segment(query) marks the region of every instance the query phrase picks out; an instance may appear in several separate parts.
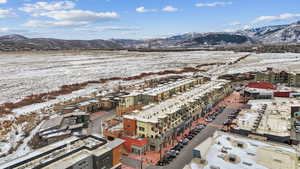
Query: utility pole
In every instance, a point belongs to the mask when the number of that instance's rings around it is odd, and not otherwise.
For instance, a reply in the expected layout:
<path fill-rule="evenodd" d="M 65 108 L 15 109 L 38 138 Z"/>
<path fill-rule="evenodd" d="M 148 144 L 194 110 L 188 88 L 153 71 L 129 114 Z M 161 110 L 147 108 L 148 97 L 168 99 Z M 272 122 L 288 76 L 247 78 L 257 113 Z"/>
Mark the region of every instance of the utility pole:
<path fill-rule="evenodd" d="M 139 152 L 140 150 L 140 159 L 141 163 L 140 164 L 140 168 L 143 169 L 143 165 L 142 154 L 142 150 L 140 148 Z"/>
<path fill-rule="evenodd" d="M 160 162 L 162 158 L 162 143 L 160 143 Z"/>

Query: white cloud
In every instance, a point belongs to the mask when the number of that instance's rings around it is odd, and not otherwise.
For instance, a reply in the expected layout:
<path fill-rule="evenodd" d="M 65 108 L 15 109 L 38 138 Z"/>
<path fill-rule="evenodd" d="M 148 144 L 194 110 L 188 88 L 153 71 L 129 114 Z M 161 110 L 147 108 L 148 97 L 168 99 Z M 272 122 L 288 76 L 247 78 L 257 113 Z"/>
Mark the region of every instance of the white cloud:
<path fill-rule="evenodd" d="M 35 20 L 32 20 L 28 21 L 28 22 L 24 24 L 24 26 L 31 27 L 69 27 L 82 25 L 87 24 L 89 23 L 84 21 L 77 22 L 79 21 L 43 21 Z"/>
<path fill-rule="evenodd" d="M 253 23 L 268 22 L 276 21 L 285 20 L 293 19 L 299 17 L 300 17 L 300 14 L 296 14 L 287 13 L 283 14 L 282 14 L 278 16 L 261 16 L 257 18 L 253 21 L 251 22 Z"/>
<path fill-rule="evenodd" d="M 24 4 L 24 6 L 18 9 L 20 10 L 29 13 L 34 13 L 32 14 L 48 11 L 61 10 L 72 9 L 74 8 L 76 4 L 74 2 L 70 1 L 59 1 L 55 2 L 37 2 L 33 4 Z"/>
<path fill-rule="evenodd" d="M 4 28 L 0 28 L 0 33 L 7 32 L 9 31 L 9 28 L 2 27 Z"/>
<path fill-rule="evenodd" d="M 2 4 L 7 3 L 7 0 L 0 0 L 0 4 Z"/>
<path fill-rule="evenodd" d="M 223 6 L 232 5 L 232 2 L 214 2 L 210 3 L 198 3 L 194 5 L 197 7 L 210 7 Z"/>
<path fill-rule="evenodd" d="M 81 31 L 97 32 L 112 31 L 122 31 L 126 32 L 133 31 L 138 31 L 142 29 L 143 28 L 138 27 L 134 27 L 118 26 L 100 26 L 96 27 L 91 27 L 79 28 L 76 30 Z"/>
<path fill-rule="evenodd" d="M 67 10 L 64 10 L 60 11 L 53 11 L 42 13 L 41 13 L 37 16 L 43 16 L 51 18 L 56 20 L 63 21 L 83 21 L 88 23 L 97 22 L 108 21 L 115 20 L 119 18 L 118 14 L 115 12 L 98 12 L 79 10 L 71 10 L 65 11 Z"/>
<path fill-rule="evenodd" d="M 158 10 L 154 9 L 146 9 L 146 8 L 142 6 L 137 8 L 136 7 L 136 12 L 142 13 L 151 12 L 155 12 Z"/>
<path fill-rule="evenodd" d="M 0 9 L 0 18 L 6 18 L 18 16 L 11 10 L 13 9 Z"/>
<path fill-rule="evenodd" d="M 241 23 L 237 21 L 236 21 L 229 23 L 230 26 L 234 26 L 241 25 Z"/>
<path fill-rule="evenodd" d="M 169 5 L 165 7 L 162 9 L 162 10 L 166 12 L 175 12 L 179 11 L 179 9 Z"/>
<path fill-rule="evenodd" d="M 105 26 L 101 27 L 96 27 L 97 30 L 102 31 L 135 31 L 140 30 L 143 28 L 137 27 L 131 27 L 115 26 Z"/>

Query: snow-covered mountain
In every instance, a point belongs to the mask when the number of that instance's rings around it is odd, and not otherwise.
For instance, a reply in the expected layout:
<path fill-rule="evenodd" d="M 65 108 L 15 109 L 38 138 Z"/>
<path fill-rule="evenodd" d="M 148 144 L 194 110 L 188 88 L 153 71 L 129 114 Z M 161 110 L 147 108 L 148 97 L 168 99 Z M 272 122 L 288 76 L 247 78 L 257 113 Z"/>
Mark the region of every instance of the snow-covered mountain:
<path fill-rule="evenodd" d="M 288 25 L 283 25 L 269 26 L 258 28 L 244 30 L 238 31 L 235 33 L 243 35 L 248 36 L 259 42 L 263 44 L 281 44 L 300 43 L 300 22 L 296 22 Z"/>
<path fill-rule="evenodd" d="M 132 48 L 153 48 L 157 49 L 164 48 L 180 48 L 191 47 L 189 48 L 216 45 L 228 46 L 229 45 L 240 45 L 263 44 L 300 44 L 300 21 L 295 23 L 284 25 L 266 26 L 264 27 L 242 30 L 234 32 L 221 32 L 199 33 L 187 33 L 171 36 L 166 38 L 162 38 L 142 40 L 123 39 L 101 40 L 68 40 L 45 38 L 29 38 L 19 35 L 8 35 L 0 37 L 0 50 L 53 50 L 76 49 L 109 49 Z"/>
<path fill-rule="evenodd" d="M 153 39 L 145 40 L 141 40 L 135 43 L 131 43 L 130 46 L 136 48 L 156 48 L 179 47 L 194 47 L 210 45 L 238 45 L 261 44 L 291 44 L 300 43 L 300 22 L 290 24 L 282 25 L 268 26 L 257 28 L 243 30 L 239 30 L 234 32 L 221 32 L 199 33 L 188 33 L 176 35 L 167 38 Z"/>

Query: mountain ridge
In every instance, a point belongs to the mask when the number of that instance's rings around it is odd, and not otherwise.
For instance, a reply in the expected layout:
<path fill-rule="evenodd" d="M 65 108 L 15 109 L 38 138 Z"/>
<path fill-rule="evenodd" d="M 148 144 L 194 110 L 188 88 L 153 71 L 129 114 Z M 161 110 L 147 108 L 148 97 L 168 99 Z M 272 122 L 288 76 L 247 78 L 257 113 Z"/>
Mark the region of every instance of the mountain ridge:
<path fill-rule="evenodd" d="M 232 32 L 219 32 L 197 33 L 195 32 L 175 35 L 165 38 L 148 39 L 144 40 L 126 39 L 116 39 L 104 40 L 100 39 L 88 40 L 69 40 L 50 38 L 30 38 L 16 34 L 1 36 L 0 39 L 0 50 L 5 51 L 32 50 L 55 50 L 98 49 L 139 49 L 137 48 L 146 49 L 180 48 L 193 48 L 209 46 L 221 46 L 244 45 L 272 45 L 281 44 L 285 45 L 290 44 L 300 44 L 300 21 L 291 24 L 266 26 L 257 28 L 239 30 Z"/>

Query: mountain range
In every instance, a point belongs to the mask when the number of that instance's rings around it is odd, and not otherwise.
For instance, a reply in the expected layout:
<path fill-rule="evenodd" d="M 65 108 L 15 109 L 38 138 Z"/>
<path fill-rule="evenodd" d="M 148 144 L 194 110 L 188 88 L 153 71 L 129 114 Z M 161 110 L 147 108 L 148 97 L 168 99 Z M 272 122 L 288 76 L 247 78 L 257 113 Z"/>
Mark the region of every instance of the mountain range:
<path fill-rule="evenodd" d="M 155 39 L 147 40 L 135 41 L 135 43 L 128 43 L 126 47 L 141 48 L 155 48 L 178 47 L 199 47 L 203 46 L 224 45 L 266 45 L 289 44 L 300 44 L 300 21 L 295 23 L 283 25 L 265 26 L 265 27 L 246 29 L 230 32 L 220 32 L 198 33 L 189 33 L 178 35 L 172 36 L 167 38 Z M 114 41 L 120 44 L 123 40 Z"/>
<path fill-rule="evenodd" d="M 63 50 L 86 49 L 111 49 L 134 48 L 153 48 L 157 49 L 166 48 L 191 48 L 207 46 L 212 46 L 249 45 L 266 45 L 289 44 L 300 44 L 300 21 L 290 24 L 282 25 L 268 26 L 257 28 L 245 29 L 232 32 L 220 32 L 198 33 L 187 33 L 164 38 L 150 39 L 144 40 L 122 39 L 100 40 L 102 39 L 90 40 L 67 40 L 47 38 L 29 38 L 19 35 L 8 35 L 0 37 L 0 50 L 8 51 L 25 50 Z"/>

